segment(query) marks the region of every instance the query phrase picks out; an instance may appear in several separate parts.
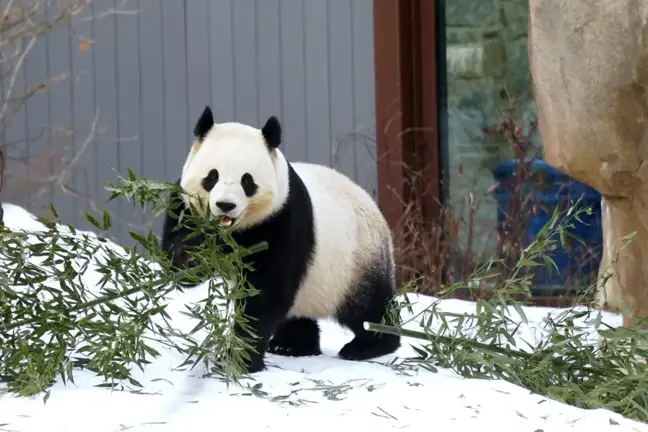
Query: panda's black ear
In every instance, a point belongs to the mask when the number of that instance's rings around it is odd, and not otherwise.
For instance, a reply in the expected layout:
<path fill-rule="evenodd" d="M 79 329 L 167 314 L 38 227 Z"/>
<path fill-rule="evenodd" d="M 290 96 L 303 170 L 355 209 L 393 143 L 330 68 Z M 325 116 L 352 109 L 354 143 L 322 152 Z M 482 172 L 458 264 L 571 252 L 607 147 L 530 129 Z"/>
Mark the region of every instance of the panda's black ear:
<path fill-rule="evenodd" d="M 261 131 L 269 149 L 272 150 L 277 148 L 281 144 L 282 134 L 282 129 L 280 121 L 274 116 L 270 116 L 266 122 Z"/>
<path fill-rule="evenodd" d="M 206 106 L 196 124 L 194 128 L 194 135 L 197 139 L 202 140 L 207 134 L 214 124 L 212 112 L 209 106 Z"/>

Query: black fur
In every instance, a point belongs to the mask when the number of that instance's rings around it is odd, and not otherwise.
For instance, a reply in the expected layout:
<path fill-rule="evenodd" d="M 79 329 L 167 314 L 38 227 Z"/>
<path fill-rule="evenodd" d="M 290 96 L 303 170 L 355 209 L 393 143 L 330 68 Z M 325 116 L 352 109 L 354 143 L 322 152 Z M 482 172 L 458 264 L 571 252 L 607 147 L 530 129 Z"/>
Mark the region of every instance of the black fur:
<path fill-rule="evenodd" d="M 277 148 L 281 144 L 282 136 L 282 129 L 281 125 L 279 121 L 275 116 L 268 117 L 268 119 L 262 129 L 262 134 L 270 150 Z"/>
<path fill-rule="evenodd" d="M 201 184 L 204 190 L 208 192 L 218 183 L 219 178 L 219 174 L 217 170 L 215 169 L 211 169 L 206 177 L 202 180 Z"/>
<path fill-rule="evenodd" d="M 339 323 L 353 331 L 355 338 L 345 345 L 340 351 L 338 355 L 347 360 L 365 360 L 394 352 L 400 347 L 400 337 L 395 335 L 365 331 L 363 325 L 365 321 L 379 323 L 384 317 L 384 323 L 393 326 L 398 324 L 397 320 L 386 312 L 388 307 L 392 306 L 393 294 L 393 284 L 388 267 L 389 259 L 386 246 L 381 257 L 377 257 L 373 265 L 365 269 L 359 280 L 359 285 L 350 292 L 343 307 L 339 310 L 335 318 Z"/>
<path fill-rule="evenodd" d="M 249 173 L 245 173 L 241 178 L 241 185 L 247 197 L 250 197 L 254 195 L 258 189 L 258 185 L 255 182 L 253 177 Z"/>
<path fill-rule="evenodd" d="M 245 275 L 247 281 L 261 292 L 246 299 L 245 314 L 257 321 L 250 324 L 255 333 L 261 337 L 255 345 L 256 353 L 249 353 L 252 359 L 248 367 L 250 373 L 264 369 L 263 355 L 268 349 L 269 340 L 278 328 L 292 305 L 313 253 L 315 244 L 312 205 L 304 184 L 291 166 L 289 172 L 289 182 L 290 194 L 284 207 L 261 224 L 233 234 L 234 240 L 243 247 L 250 247 L 264 240 L 269 244 L 267 249 L 249 256 L 255 270 Z M 179 267 L 190 264 L 186 257 L 186 246 L 183 239 L 190 233 L 185 226 L 174 232 L 170 229 L 178 222 L 168 214 L 164 224 L 162 247 L 172 254 L 172 262 Z M 191 239 L 192 243 L 199 241 L 198 237 Z M 172 199 L 180 199 L 176 196 Z"/>
<path fill-rule="evenodd" d="M 206 106 L 204 110 L 196 124 L 194 128 L 194 136 L 200 140 L 204 139 L 204 138 L 214 125 L 213 115 L 211 110 L 209 106 Z"/>
<path fill-rule="evenodd" d="M 275 354 L 294 357 L 320 355 L 321 353 L 319 341 L 320 333 L 319 325 L 316 320 L 310 318 L 300 317 L 293 317 L 282 322 L 277 329 L 273 337 L 270 341 L 268 351 Z"/>

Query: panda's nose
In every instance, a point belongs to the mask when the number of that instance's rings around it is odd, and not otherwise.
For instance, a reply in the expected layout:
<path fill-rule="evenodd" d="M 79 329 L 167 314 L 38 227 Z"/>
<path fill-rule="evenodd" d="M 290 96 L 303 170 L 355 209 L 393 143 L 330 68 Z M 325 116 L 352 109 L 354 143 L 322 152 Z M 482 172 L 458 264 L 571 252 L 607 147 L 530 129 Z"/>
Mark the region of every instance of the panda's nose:
<path fill-rule="evenodd" d="M 236 204 L 229 202 L 225 202 L 219 201 L 221 202 L 216 202 L 216 206 L 221 210 L 224 212 L 228 212 L 236 208 Z"/>

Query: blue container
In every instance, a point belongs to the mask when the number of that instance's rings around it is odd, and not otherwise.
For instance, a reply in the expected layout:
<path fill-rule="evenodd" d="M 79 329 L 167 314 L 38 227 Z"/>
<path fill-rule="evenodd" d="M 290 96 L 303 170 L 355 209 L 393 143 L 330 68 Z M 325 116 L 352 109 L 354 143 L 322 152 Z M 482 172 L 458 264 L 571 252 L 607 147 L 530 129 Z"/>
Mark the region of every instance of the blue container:
<path fill-rule="evenodd" d="M 524 236 L 523 245 L 527 246 L 535 239 L 538 233 L 550 220 L 556 206 L 560 206 L 562 212 L 560 217 L 564 217 L 565 211 L 582 196 L 581 206 L 592 208 L 591 216 L 583 213 L 579 216 L 583 224 L 572 218 L 573 227 L 570 231 L 585 243 L 570 239 L 570 250 L 563 249 L 555 236 L 557 248 L 550 254 L 559 271 L 552 267 L 551 276 L 546 266 L 536 267 L 533 281 L 534 293 L 538 288 L 545 292 L 548 287 L 564 288 L 567 284 L 576 282 L 584 288 L 595 280 L 602 254 L 602 242 L 600 194 L 592 188 L 571 178 L 550 166 L 542 159 L 535 159 L 530 162 L 529 173 L 523 189 L 524 196 L 529 201 L 523 211 L 527 218 Z M 502 235 L 501 224 L 509 207 L 509 201 L 512 191 L 511 181 L 517 167 L 517 159 L 501 162 L 493 171 L 494 180 L 498 183 L 494 192 L 498 207 L 498 232 Z M 536 209 L 534 214 L 532 207 Z"/>

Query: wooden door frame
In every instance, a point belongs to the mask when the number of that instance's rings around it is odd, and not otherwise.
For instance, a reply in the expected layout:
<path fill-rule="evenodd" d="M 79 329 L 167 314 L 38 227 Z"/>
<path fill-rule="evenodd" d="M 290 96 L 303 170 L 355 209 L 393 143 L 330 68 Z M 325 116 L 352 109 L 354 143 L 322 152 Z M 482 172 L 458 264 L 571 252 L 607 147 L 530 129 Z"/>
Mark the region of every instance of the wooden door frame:
<path fill-rule="evenodd" d="M 428 221 L 435 218 L 439 210 L 440 196 L 437 80 L 436 65 L 436 0 L 374 0 L 374 39 L 377 161 L 377 191 L 379 204 L 391 228 L 395 231 L 403 216 L 407 205 L 417 198 Z M 421 184 L 420 178 L 426 179 L 426 185 Z"/>
<path fill-rule="evenodd" d="M 427 280 L 434 285 L 439 276 L 437 259 L 426 253 L 426 248 L 440 233 L 435 227 L 441 209 L 440 162 L 437 80 L 436 15 L 437 0 L 374 0 L 374 36 L 377 158 L 377 187 L 378 203 L 394 235 L 396 245 L 397 277 L 399 284 L 418 276 L 433 276 Z"/>

